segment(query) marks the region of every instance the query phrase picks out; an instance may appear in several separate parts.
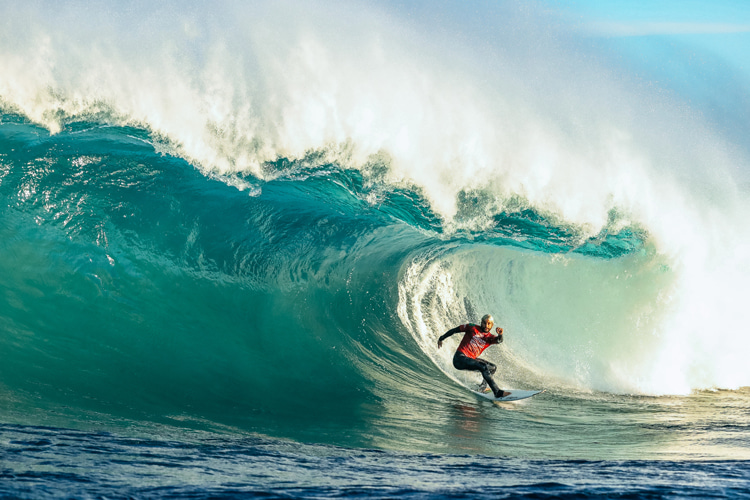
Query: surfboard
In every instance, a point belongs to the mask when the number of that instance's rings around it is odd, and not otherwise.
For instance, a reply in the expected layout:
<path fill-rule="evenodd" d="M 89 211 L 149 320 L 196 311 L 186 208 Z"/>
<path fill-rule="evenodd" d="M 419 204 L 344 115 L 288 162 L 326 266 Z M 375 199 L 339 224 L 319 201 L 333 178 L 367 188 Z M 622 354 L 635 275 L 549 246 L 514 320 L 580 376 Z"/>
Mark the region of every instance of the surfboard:
<path fill-rule="evenodd" d="M 475 391 L 471 391 L 484 398 L 494 401 L 506 402 L 522 400 L 544 392 L 546 390 L 525 390 L 511 389 L 506 391 L 511 393 L 507 396 L 500 398 L 496 398 L 491 391 L 486 393 Z"/>

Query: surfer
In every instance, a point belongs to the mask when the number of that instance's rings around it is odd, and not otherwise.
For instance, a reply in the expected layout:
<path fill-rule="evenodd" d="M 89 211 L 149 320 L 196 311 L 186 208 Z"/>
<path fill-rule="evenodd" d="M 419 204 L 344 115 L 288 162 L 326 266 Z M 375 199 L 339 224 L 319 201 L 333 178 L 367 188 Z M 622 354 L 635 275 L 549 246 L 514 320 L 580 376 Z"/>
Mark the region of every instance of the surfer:
<path fill-rule="evenodd" d="M 444 340 L 458 332 L 464 332 L 464 335 L 453 358 L 453 366 L 459 370 L 480 371 L 484 380 L 479 388 L 481 392 L 489 386 L 496 398 L 508 396 L 510 393 L 499 388 L 492 377 L 497 368 L 494 364 L 478 357 L 485 349 L 491 345 L 503 342 L 503 328 L 496 328 L 497 335 L 492 335 L 490 332 L 494 323 L 493 317 L 488 314 L 482 318 L 480 326 L 472 324 L 461 325 L 448 331 L 438 339 L 438 348 L 441 348 Z"/>

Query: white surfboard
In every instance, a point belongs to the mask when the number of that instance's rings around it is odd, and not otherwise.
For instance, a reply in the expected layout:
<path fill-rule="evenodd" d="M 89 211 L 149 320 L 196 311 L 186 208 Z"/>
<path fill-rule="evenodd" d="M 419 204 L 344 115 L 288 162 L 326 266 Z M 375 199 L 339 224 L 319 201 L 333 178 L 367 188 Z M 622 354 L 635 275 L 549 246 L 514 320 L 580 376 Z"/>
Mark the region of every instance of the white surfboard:
<path fill-rule="evenodd" d="M 506 402 L 522 400 L 546 391 L 543 390 L 522 390 L 512 389 L 506 391 L 511 393 L 507 396 L 500 398 L 496 398 L 491 391 L 484 393 L 485 392 L 471 391 L 484 398 L 494 401 Z"/>

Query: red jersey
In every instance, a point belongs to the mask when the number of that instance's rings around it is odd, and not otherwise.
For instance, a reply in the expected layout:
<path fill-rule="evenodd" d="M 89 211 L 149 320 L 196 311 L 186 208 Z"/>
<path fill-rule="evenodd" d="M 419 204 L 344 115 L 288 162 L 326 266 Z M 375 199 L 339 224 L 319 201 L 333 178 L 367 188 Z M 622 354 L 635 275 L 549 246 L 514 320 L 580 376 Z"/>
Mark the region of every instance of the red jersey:
<path fill-rule="evenodd" d="M 459 345 L 457 350 L 470 358 L 475 359 L 490 345 L 496 343 L 496 337 L 489 332 L 486 333 L 481 331 L 476 325 L 470 324 L 458 326 L 460 331 L 465 332 L 465 334 Z"/>

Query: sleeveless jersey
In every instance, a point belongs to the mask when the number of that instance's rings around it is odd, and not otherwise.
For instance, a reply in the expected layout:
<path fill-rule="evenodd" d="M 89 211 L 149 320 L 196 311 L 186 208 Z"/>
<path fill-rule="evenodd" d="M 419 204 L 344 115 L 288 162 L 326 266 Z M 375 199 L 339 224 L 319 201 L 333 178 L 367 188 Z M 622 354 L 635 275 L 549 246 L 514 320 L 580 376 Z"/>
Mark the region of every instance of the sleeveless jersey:
<path fill-rule="evenodd" d="M 458 347 L 458 351 L 470 358 L 475 359 L 490 345 L 490 342 L 494 342 L 495 338 L 490 332 L 484 333 L 475 324 L 467 324 L 458 326 L 460 331 L 465 332 L 464 336 Z"/>

